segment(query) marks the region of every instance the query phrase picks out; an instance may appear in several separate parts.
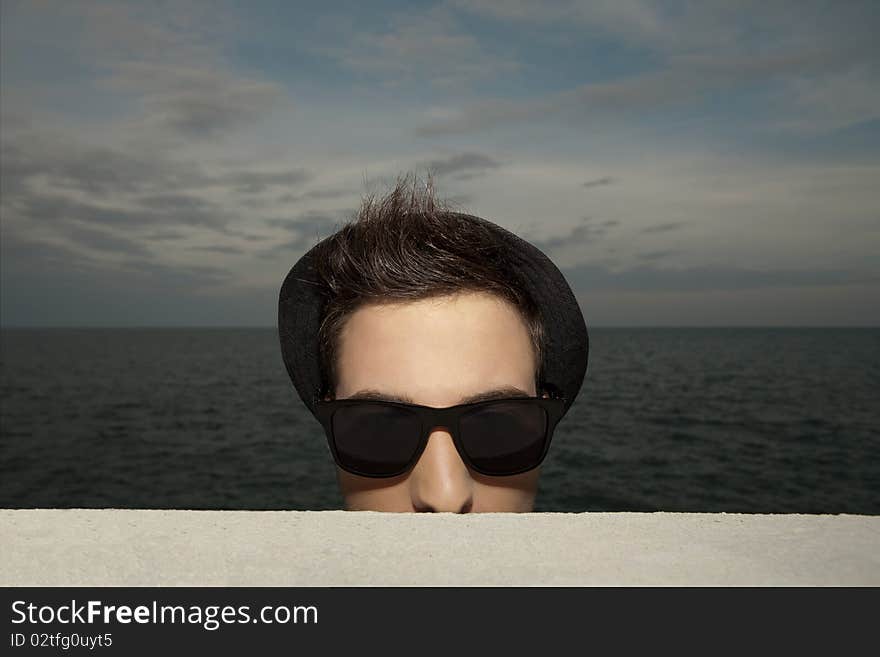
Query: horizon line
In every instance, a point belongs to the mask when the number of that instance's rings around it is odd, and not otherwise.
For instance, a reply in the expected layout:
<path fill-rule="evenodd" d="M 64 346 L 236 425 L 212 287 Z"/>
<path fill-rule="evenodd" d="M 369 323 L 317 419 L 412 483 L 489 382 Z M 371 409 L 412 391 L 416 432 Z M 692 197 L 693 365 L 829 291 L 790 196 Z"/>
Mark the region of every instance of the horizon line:
<path fill-rule="evenodd" d="M 587 328 L 594 329 L 771 329 L 879 329 L 880 325 L 859 324 L 839 325 L 770 324 L 714 325 L 636 325 L 614 324 L 591 324 Z M 180 325 L 0 325 L 0 330 L 29 330 L 44 329 L 63 330 L 67 329 L 86 330 L 102 330 L 111 329 L 120 330 L 143 329 L 244 329 L 277 330 L 277 326 L 271 325 L 216 325 L 182 324 Z"/>

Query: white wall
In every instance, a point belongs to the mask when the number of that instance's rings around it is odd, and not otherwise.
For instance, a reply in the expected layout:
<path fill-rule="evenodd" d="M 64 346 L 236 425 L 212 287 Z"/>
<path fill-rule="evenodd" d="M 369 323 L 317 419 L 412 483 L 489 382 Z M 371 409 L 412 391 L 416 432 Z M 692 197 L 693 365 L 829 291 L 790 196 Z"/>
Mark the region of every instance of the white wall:
<path fill-rule="evenodd" d="M 880 585 L 880 517 L 868 516 L 634 513 L 530 514 L 390 514 L 367 512 L 297 512 L 115 510 L 0 510 L 0 585 L 238 585 L 277 586 L 410 585 Z"/>

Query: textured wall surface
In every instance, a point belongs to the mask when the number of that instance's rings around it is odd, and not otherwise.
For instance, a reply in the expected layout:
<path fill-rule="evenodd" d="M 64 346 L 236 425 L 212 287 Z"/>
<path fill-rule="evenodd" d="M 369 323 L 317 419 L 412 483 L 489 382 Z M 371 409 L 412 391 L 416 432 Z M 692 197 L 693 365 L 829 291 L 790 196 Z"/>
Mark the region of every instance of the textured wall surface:
<path fill-rule="evenodd" d="M 880 517 L 847 515 L 762 515 L 647 513 L 516 514 L 392 514 L 365 512 L 98 510 L 6 510 L 0 510 L 0 585 L 240 585 L 269 586 L 468 585 L 880 585 Z"/>

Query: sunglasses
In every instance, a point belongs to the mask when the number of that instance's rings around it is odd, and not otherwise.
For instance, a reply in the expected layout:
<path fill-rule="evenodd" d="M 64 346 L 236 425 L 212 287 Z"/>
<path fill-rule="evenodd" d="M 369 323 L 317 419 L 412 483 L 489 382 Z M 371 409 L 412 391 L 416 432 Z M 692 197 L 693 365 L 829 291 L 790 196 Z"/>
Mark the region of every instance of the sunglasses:
<path fill-rule="evenodd" d="M 506 476 L 522 473 L 537 467 L 547 454 L 554 428 L 564 414 L 565 402 L 561 399 L 528 397 L 482 401 L 439 408 L 390 401 L 347 399 L 316 402 L 316 415 L 324 428 L 334 460 L 340 468 L 352 474 L 369 477 L 393 477 L 409 471 L 417 462 L 425 448 L 432 431 L 439 427 L 449 432 L 462 461 L 475 472 L 491 476 Z"/>

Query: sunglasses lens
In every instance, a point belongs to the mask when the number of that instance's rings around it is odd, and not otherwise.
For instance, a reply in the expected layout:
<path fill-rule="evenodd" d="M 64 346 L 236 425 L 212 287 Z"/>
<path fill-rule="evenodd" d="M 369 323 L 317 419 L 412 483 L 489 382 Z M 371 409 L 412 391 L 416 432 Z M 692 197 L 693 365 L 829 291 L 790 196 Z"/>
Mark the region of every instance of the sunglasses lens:
<path fill-rule="evenodd" d="M 547 417 L 543 408 L 535 404 L 512 402 L 497 402 L 476 407 L 464 413 L 460 419 L 460 438 L 465 451 L 475 467 L 487 475 L 501 475 L 525 471 L 538 465 L 543 454 L 546 440 Z"/>
<path fill-rule="evenodd" d="M 400 407 L 365 404 L 340 407 L 334 412 L 332 420 L 333 435 L 339 462 L 344 469 L 367 476 L 390 476 L 402 473 L 413 458 L 419 444 L 421 424 L 419 417 L 416 413 Z"/>

